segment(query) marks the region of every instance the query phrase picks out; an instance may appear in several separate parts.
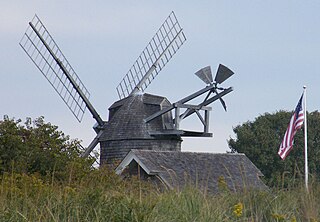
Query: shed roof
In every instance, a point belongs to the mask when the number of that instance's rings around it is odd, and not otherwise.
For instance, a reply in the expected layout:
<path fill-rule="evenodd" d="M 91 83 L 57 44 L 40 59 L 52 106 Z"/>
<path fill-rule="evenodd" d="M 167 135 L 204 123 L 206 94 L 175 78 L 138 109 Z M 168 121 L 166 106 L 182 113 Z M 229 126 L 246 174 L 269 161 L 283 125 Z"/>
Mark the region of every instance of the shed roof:
<path fill-rule="evenodd" d="M 157 175 L 169 188 L 179 188 L 183 187 L 187 184 L 192 184 L 201 189 L 205 189 L 212 193 L 218 192 L 220 187 L 225 185 L 229 190 L 236 191 L 242 190 L 246 188 L 252 188 L 265 189 L 267 188 L 260 178 L 263 175 L 259 169 L 247 158 L 245 154 L 236 154 L 226 153 L 222 154 L 167 151 L 139 150 L 131 150 L 116 169 L 117 174 L 121 174 L 125 167 L 129 165 L 132 161 L 136 161 L 148 175 Z"/>

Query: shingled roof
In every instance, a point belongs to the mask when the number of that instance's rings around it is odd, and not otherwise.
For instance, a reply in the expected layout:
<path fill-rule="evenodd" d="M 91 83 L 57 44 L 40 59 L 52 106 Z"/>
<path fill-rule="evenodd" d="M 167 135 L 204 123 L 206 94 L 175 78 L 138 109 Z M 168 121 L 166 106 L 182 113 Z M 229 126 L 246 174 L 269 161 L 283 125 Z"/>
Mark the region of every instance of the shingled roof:
<path fill-rule="evenodd" d="M 239 191 L 248 188 L 266 189 L 267 188 L 260 178 L 263 175 L 257 167 L 243 154 L 234 154 L 228 153 L 222 154 L 167 151 L 139 150 L 131 150 L 116 169 L 116 174 L 123 174 L 124 170 L 132 165 L 140 166 L 146 175 L 150 177 L 157 178 L 169 188 L 181 188 L 188 184 L 196 186 L 202 190 L 205 190 L 211 193 L 217 193 L 222 187 L 234 191 Z"/>
<path fill-rule="evenodd" d="M 100 164 L 115 164 L 122 160 L 131 149 L 162 150 L 171 150 L 180 151 L 182 139 L 179 135 L 165 135 L 161 137 L 152 136 L 150 132 L 167 130 L 173 128 L 173 122 L 172 113 L 168 112 L 147 123 L 145 119 L 151 115 L 172 104 L 164 97 L 148 94 L 135 94 L 118 101 L 113 104 L 109 109 L 109 120 L 104 126 L 103 132 L 99 139 L 100 145 Z"/>
<path fill-rule="evenodd" d="M 161 117 L 149 124 L 145 123 L 144 119 L 148 117 L 162 108 L 172 104 L 164 97 L 149 94 L 145 93 L 146 94 L 135 94 L 118 101 L 113 104 L 109 109 L 110 113 L 109 117 L 109 121 L 106 123 L 104 132 L 102 136 L 100 137 L 100 141 L 112 140 L 131 139 L 153 139 L 149 134 L 149 130 L 163 130 L 162 126 Z M 172 122 L 172 116 L 171 119 Z"/>

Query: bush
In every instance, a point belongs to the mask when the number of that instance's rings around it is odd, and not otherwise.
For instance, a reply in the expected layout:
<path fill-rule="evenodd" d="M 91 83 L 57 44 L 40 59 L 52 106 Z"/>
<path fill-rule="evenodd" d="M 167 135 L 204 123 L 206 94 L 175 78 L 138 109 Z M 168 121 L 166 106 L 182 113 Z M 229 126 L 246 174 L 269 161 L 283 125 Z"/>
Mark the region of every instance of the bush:
<path fill-rule="evenodd" d="M 20 119 L 16 120 L 7 118 L 0 122 L 0 173 L 10 172 L 32 174 L 37 173 L 42 176 L 50 178 L 54 173 L 57 180 L 66 180 L 71 175 L 66 175 L 66 172 L 73 172 L 72 176 L 74 177 L 79 176 L 77 172 L 82 168 L 86 171 L 90 170 L 93 160 L 92 158 L 87 158 L 85 159 L 80 157 L 81 150 L 79 149 L 80 141 L 76 140 L 72 140 L 62 132 L 58 131 L 58 127 L 44 121 L 44 117 L 39 117 L 33 121 L 28 117 L 24 124 Z"/>

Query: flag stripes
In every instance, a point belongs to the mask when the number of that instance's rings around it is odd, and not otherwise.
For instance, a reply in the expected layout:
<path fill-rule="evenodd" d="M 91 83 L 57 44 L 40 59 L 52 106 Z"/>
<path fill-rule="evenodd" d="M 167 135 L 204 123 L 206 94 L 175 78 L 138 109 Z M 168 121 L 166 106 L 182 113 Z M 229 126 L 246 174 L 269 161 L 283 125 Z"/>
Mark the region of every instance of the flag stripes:
<path fill-rule="evenodd" d="M 294 141 L 294 137 L 297 131 L 298 130 L 302 127 L 304 120 L 304 114 L 302 106 L 303 93 L 294 112 L 294 113 L 290 120 L 290 122 L 286 131 L 282 142 L 279 149 L 278 153 L 283 160 L 285 159 L 292 149 Z"/>

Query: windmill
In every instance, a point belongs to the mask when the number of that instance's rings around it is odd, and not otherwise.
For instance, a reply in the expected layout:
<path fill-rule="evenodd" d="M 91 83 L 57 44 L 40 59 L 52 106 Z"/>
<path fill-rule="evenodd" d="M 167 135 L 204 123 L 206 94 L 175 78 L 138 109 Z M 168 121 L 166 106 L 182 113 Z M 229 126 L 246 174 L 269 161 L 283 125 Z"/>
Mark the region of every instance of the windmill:
<path fill-rule="evenodd" d="M 37 15 L 34 16 L 19 44 L 49 82 L 65 103 L 78 121 L 82 120 L 85 110 L 89 110 L 96 122 L 94 129 L 97 134 L 82 155 L 87 157 L 99 142 L 100 143 L 101 163 L 123 158 L 128 151 L 133 148 L 144 149 L 181 150 L 181 136 L 213 136 L 209 132 L 209 112 L 211 108 L 206 106 L 219 98 L 225 109 L 225 104 L 221 97 L 232 91 L 232 88 L 225 89 L 216 87 L 234 73 L 226 67 L 220 64 L 214 83 L 212 79 L 210 68 L 206 67 L 196 73 L 208 86 L 177 102 L 172 104 L 164 97 L 143 93 L 153 80 L 171 59 L 185 42 L 186 38 L 174 12 L 171 12 L 116 88 L 120 100 L 115 102 L 109 109 L 109 117 L 108 121 L 103 120 L 90 102 L 90 94 L 54 40 Z M 179 128 L 180 121 L 194 113 L 199 117 L 204 126 L 204 132 L 196 132 L 186 131 Z M 202 103 L 195 105 L 185 104 L 191 100 L 204 94 L 208 93 Z M 205 118 L 201 116 L 200 111 L 205 111 Z M 180 113 L 180 109 L 186 109 L 185 113 Z M 173 118 L 171 110 L 176 110 Z"/>

